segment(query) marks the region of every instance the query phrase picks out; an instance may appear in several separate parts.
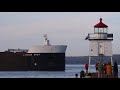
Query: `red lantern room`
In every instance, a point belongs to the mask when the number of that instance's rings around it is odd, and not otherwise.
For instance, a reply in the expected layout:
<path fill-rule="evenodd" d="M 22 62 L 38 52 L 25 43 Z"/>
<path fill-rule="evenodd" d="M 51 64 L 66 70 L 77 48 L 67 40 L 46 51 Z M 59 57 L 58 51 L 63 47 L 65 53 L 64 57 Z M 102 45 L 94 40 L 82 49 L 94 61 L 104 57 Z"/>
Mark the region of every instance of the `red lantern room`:
<path fill-rule="evenodd" d="M 108 26 L 102 22 L 102 18 L 100 18 L 100 22 L 94 26 L 94 33 L 99 33 L 97 34 L 102 33 L 107 33 L 108 31 Z"/>

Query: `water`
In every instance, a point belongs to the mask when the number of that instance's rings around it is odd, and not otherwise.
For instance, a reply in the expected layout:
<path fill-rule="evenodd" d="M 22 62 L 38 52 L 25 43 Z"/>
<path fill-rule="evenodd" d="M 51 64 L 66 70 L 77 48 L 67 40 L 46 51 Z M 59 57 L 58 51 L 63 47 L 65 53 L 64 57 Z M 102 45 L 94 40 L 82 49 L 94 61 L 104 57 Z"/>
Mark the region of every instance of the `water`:
<path fill-rule="evenodd" d="M 75 73 L 78 73 L 79 76 L 80 71 L 83 69 L 85 71 L 84 65 L 66 65 L 66 70 L 64 71 L 0 71 L 0 78 L 75 78 Z M 93 65 L 91 65 L 91 69 L 90 70 L 91 72 L 95 72 L 96 70 L 95 71 L 95 66 Z M 120 65 L 118 65 L 119 69 L 119 78 L 120 76 Z"/>

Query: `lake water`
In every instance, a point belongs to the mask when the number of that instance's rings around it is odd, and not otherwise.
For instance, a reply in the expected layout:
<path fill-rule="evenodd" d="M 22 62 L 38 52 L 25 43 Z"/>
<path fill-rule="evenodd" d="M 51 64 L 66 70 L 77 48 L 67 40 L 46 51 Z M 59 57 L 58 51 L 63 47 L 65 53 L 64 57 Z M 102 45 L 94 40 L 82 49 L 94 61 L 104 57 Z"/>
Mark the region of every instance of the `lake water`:
<path fill-rule="evenodd" d="M 65 71 L 0 71 L 0 78 L 75 78 L 75 73 L 78 73 L 79 74 L 82 69 L 85 71 L 84 65 L 66 65 L 66 67 Z M 90 70 L 91 72 L 95 72 L 96 70 L 95 69 L 95 65 L 91 65 L 91 69 Z M 118 65 L 119 69 L 119 78 L 120 76 L 120 65 Z"/>

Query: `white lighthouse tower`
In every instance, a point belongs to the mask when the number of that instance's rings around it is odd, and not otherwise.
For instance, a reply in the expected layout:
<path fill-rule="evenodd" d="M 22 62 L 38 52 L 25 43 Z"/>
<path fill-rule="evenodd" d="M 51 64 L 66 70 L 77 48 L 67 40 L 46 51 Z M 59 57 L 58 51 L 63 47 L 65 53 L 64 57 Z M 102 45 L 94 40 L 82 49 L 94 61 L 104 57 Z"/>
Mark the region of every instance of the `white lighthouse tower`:
<path fill-rule="evenodd" d="M 100 18 L 100 22 L 94 26 L 94 33 L 88 33 L 88 37 L 87 35 L 86 40 L 89 40 L 90 41 L 89 52 L 89 70 L 88 70 L 90 73 L 90 63 L 92 59 L 90 59 L 94 56 L 101 56 L 101 57 L 105 56 L 109 56 L 111 60 L 111 63 L 113 63 L 112 58 L 112 48 L 113 34 L 108 34 L 108 26 L 102 22 L 102 18 Z"/>

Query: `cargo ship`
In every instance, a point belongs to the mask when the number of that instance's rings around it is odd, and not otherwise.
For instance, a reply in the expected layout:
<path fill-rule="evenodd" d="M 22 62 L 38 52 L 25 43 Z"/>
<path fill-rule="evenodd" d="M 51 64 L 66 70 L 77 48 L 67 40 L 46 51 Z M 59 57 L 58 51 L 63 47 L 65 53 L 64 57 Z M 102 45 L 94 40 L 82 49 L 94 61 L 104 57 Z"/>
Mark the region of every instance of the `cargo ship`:
<path fill-rule="evenodd" d="M 33 46 L 29 49 L 8 49 L 7 51 L 1 52 L 0 53 L 0 71 L 65 71 L 65 54 L 67 46 L 68 45 L 51 45 L 50 42 L 47 37 L 47 34 L 45 34 L 44 37 L 45 38 L 44 41 L 44 45 L 39 45 Z"/>

